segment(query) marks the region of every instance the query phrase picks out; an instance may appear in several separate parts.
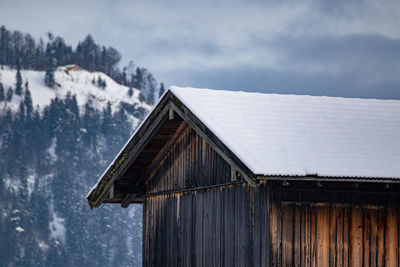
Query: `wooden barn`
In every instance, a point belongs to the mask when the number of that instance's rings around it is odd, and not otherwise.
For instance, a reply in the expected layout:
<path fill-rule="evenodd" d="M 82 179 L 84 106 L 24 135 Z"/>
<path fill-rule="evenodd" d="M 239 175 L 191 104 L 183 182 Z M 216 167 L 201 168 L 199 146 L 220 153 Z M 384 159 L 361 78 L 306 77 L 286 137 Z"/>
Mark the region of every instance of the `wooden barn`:
<path fill-rule="evenodd" d="M 87 196 L 91 209 L 105 203 L 120 203 L 123 208 L 132 203 L 143 203 L 143 266 L 399 266 L 400 260 L 399 246 L 400 170 L 400 101 L 266 94 L 172 87 L 161 99 L 95 185 Z"/>

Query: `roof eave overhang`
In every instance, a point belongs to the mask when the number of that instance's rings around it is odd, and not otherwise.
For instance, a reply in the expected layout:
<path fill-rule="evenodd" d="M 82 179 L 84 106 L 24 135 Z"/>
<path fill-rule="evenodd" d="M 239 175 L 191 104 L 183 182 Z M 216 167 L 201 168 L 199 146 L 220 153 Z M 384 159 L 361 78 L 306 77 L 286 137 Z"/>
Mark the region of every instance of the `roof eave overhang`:
<path fill-rule="evenodd" d="M 117 156 L 100 178 L 95 188 L 92 189 L 87 198 L 90 208 L 99 207 L 107 196 L 107 193 L 114 181 L 121 177 L 143 148 L 141 147 L 137 147 L 137 145 L 142 139 L 151 138 L 151 134 L 155 132 L 160 125 L 169 109 L 168 103 L 170 98 L 171 93 L 167 91 L 152 111 L 148 115 Z M 146 142 L 140 142 L 144 144 Z"/>
<path fill-rule="evenodd" d="M 371 183 L 400 183 L 400 178 L 394 177 L 365 177 L 343 176 L 321 176 L 316 174 L 304 175 L 269 175 L 257 174 L 255 176 L 257 180 L 278 181 L 314 181 L 337 182 L 357 182 L 362 183 L 360 182 Z"/>

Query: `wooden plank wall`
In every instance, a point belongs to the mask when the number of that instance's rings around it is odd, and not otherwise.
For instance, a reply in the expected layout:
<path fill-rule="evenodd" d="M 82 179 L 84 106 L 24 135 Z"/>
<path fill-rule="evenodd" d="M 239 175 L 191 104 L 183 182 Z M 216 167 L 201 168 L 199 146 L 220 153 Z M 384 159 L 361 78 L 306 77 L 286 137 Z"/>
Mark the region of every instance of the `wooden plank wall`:
<path fill-rule="evenodd" d="M 144 251 L 143 266 L 264 266 L 253 264 L 252 237 L 252 204 L 249 187 L 245 184 L 238 185 L 186 193 L 184 194 L 178 193 L 166 195 L 148 197 L 145 201 L 145 213 Z M 261 262 L 266 259 L 265 255 L 256 255 Z M 266 247 L 265 240 L 260 240 Z"/>
<path fill-rule="evenodd" d="M 145 266 L 269 266 L 268 261 L 269 248 L 268 235 L 268 204 L 267 185 L 263 183 L 256 187 L 251 186 L 239 179 L 235 182 L 231 183 L 231 167 L 194 131 L 189 127 L 183 131 L 175 145 L 161 162 L 160 166 L 146 186 L 146 193 L 144 204 L 143 262 Z"/>
<path fill-rule="evenodd" d="M 146 193 L 156 193 L 187 189 L 227 183 L 231 182 L 231 176 L 230 165 L 226 163 L 224 159 L 216 153 L 214 149 L 190 127 L 187 127 L 180 136 L 175 145 L 161 162 L 158 169 L 154 173 L 147 182 Z"/>
<path fill-rule="evenodd" d="M 346 204 L 306 203 L 283 202 L 275 201 L 270 205 L 271 266 L 399 266 L 399 207 L 372 205 Z"/>
<path fill-rule="evenodd" d="M 284 194 L 263 180 L 255 188 L 242 181 L 231 182 L 231 167 L 189 126 L 182 134 L 147 182 L 144 204 L 143 262 L 144 266 L 381 266 L 399 266 L 399 206 L 372 203 L 381 198 L 378 194 L 372 195 L 342 194 L 334 190 L 329 195 L 315 190 L 301 192 L 294 187 L 292 191 Z M 364 205 L 351 202 L 359 198 Z M 316 191 L 319 198 L 315 201 Z"/>

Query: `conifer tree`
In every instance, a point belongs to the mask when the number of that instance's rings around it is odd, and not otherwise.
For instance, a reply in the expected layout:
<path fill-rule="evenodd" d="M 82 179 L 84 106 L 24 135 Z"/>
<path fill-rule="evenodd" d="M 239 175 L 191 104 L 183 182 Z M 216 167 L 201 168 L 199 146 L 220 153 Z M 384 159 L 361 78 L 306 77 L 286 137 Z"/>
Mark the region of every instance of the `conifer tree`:
<path fill-rule="evenodd" d="M 161 97 L 164 93 L 165 91 L 164 84 L 161 82 L 159 90 L 159 98 L 161 98 Z"/>
<path fill-rule="evenodd" d="M 137 66 L 136 71 L 136 73 L 133 78 L 132 84 L 134 88 L 136 88 L 140 90 L 142 89 L 141 86 L 142 88 L 143 78 L 142 71 Z"/>
<path fill-rule="evenodd" d="M 6 99 L 7 102 L 10 102 L 12 100 L 13 96 L 13 90 L 10 86 L 7 92 Z"/>
<path fill-rule="evenodd" d="M 130 86 L 128 90 L 128 96 L 131 97 L 132 97 L 133 93 L 133 88 Z"/>
<path fill-rule="evenodd" d="M 127 75 L 126 73 L 127 69 L 128 68 L 124 67 L 122 73 L 121 81 L 122 85 L 127 85 Z"/>
<path fill-rule="evenodd" d="M 104 80 L 99 76 L 97 80 L 97 86 L 100 88 L 104 89 L 106 86 L 106 81 Z"/>
<path fill-rule="evenodd" d="M 2 83 L 0 81 L 0 102 L 6 101 L 5 100 L 5 93 L 4 88 Z"/>
<path fill-rule="evenodd" d="M 54 76 L 54 71 L 50 68 L 49 67 L 46 71 L 44 81 L 46 85 L 46 86 L 50 87 L 54 87 L 55 83 Z"/>
<path fill-rule="evenodd" d="M 102 133 L 105 135 L 112 129 L 112 115 L 111 104 L 109 100 L 107 103 L 107 107 L 103 109 L 102 119 L 101 126 Z"/>
<path fill-rule="evenodd" d="M 46 50 L 47 63 L 47 67 L 44 80 L 46 86 L 50 87 L 54 87 L 55 83 L 54 74 L 54 64 L 55 59 L 53 58 L 53 54 L 54 52 L 48 43 Z M 50 36 L 49 37 L 50 39 Z"/>
<path fill-rule="evenodd" d="M 28 84 L 26 83 L 25 95 L 24 99 L 24 103 L 26 110 L 26 114 L 30 119 L 33 113 L 33 106 L 32 99 L 30 91 L 28 87 Z"/>
<path fill-rule="evenodd" d="M 21 68 L 20 59 L 18 59 L 17 61 L 17 65 L 16 82 L 15 91 L 16 95 L 22 96 L 22 85 L 23 83 L 21 73 Z"/>

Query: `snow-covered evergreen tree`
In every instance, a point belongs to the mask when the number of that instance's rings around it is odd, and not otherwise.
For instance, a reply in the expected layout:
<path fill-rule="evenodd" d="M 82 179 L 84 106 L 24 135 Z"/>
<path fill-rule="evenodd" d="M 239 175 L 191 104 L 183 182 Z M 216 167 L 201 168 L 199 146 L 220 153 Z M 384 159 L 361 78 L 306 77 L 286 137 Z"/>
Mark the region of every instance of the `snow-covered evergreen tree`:
<path fill-rule="evenodd" d="M 0 82 L 0 102 L 6 101 L 5 100 L 5 92 L 3 84 Z"/>
<path fill-rule="evenodd" d="M 20 59 L 18 59 L 16 76 L 15 93 L 16 95 L 21 96 L 22 94 L 23 89 L 22 87 L 23 83 L 21 73 L 21 68 Z"/>
<path fill-rule="evenodd" d="M 13 97 L 13 93 L 14 93 L 12 88 L 10 86 L 8 90 L 7 89 L 6 101 L 10 102 L 11 101 Z"/>

